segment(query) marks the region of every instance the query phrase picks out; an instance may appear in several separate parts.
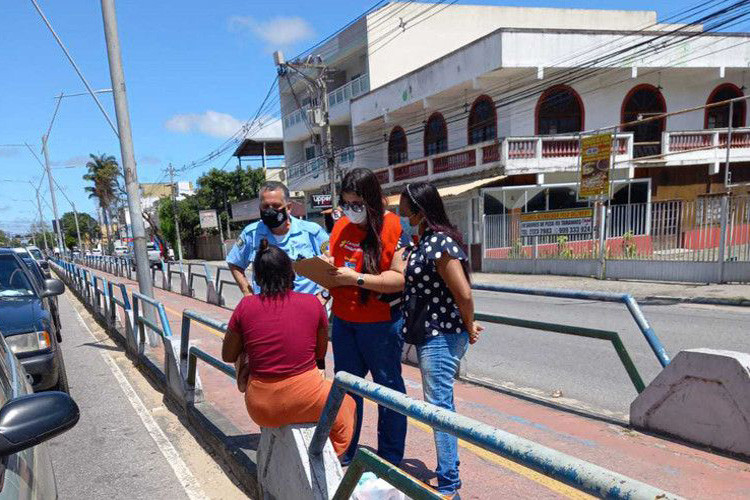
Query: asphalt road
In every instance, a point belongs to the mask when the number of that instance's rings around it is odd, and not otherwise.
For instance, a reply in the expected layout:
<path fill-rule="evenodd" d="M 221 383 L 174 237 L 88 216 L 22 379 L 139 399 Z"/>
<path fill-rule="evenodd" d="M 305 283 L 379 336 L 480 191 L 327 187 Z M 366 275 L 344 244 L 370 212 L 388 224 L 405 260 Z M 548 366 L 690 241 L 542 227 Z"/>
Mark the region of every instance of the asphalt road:
<path fill-rule="evenodd" d="M 630 403 L 637 394 L 611 343 L 599 340 L 490 324 L 479 342 L 470 349 L 465 360 L 468 376 L 544 398 L 551 398 L 580 408 L 621 418 L 626 418 Z M 615 331 L 619 334 L 646 385 L 659 373 L 661 366 L 624 305 L 586 301 L 557 299 L 485 292 L 476 292 L 476 310 L 512 317 Z M 750 308 L 694 305 L 688 304 L 666 304 L 662 305 L 643 305 L 642 309 L 670 356 L 674 357 L 680 350 L 702 347 L 750 352 Z M 228 307 L 234 307 L 242 296 L 237 287 L 225 285 L 223 293 Z M 205 280 L 194 278 L 195 297 L 206 299 Z M 173 275 L 173 290 L 179 290 L 179 277 Z M 228 271 L 222 271 L 222 279 L 233 281 Z M 193 266 L 195 273 L 204 273 L 201 267 Z M 216 266 L 209 265 L 215 279 Z"/>

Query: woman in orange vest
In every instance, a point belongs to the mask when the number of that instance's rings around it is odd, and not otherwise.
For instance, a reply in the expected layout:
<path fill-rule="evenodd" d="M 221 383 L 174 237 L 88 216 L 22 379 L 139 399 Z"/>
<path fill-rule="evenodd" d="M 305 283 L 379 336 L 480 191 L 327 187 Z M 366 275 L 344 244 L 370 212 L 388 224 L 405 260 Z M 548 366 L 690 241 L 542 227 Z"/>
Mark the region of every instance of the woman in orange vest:
<path fill-rule="evenodd" d="M 398 247 L 402 232 L 400 217 L 385 210 L 380 184 L 373 172 L 363 168 L 350 170 L 342 182 L 340 205 L 344 215 L 334 226 L 330 239 L 330 253 L 337 270 L 332 272 L 338 286 L 331 288 L 333 317 L 332 338 L 335 372 L 344 371 L 360 377 L 371 372 L 374 382 L 403 393 L 405 388 L 401 372 L 402 343 L 400 307 L 393 307 L 385 295 L 403 292 L 405 280 L 399 263 L 403 250 Z M 405 416 L 383 407 L 378 407 L 378 456 L 398 466 L 403 457 L 407 423 Z M 356 450 L 362 421 L 362 397 L 355 396 L 357 407 L 357 423 L 351 445 L 342 459 L 343 464 L 349 464 Z"/>

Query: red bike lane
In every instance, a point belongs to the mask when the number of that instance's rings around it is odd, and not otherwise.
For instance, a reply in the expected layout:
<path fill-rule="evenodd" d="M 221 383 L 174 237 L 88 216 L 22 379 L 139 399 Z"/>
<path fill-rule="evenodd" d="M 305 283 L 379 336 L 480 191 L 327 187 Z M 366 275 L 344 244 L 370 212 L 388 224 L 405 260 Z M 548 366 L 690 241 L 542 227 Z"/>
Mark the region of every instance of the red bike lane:
<path fill-rule="evenodd" d="M 750 464 L 679 442 L 641 433 L 620 425 L 567 412 L 466 383 L 456 381 L 455 402 L 458 413 L 619 473 L 688 498 L 750 498 Z M 468 443 L 460 441 L 462 498 L 500 498 L 523 497 L 548 498 L 589 496 L 562 483 Z M 259 434 L 260 430 L 247 416 L 242 393 L 237 392 L 234 380 L 200 361 L 198 365 L 205 398 L 239 430 L 251 436 Z M 410 418 L 405 458 L 400 467 L 419 478 L 434 484 L 435 451 L 431 428 Z M 220 321 L 228 321 L 232 311 L 205 302 L 155 288 L 155 298 L 163 303 L 174 337 L 181 337 L 182 310 L 189 309 Z M 223 333 L 192 321 L 190 342 L 219 358 Z M 366 402 L 361 445 L 376 447 L 377 406 Z M 409 396 L 422 399 L 420 373 L 417 367 L 403 364 L 403 373 Z M 138 290 L 135 282 L 98 271 L 94 272 L 113 282 L 124 283 L 130 292 Z M 153 349 L 153 355 L 160 360 L 164 357 L 159 346 Z M 329 367 L 332 362 L 329 348 Z"/>

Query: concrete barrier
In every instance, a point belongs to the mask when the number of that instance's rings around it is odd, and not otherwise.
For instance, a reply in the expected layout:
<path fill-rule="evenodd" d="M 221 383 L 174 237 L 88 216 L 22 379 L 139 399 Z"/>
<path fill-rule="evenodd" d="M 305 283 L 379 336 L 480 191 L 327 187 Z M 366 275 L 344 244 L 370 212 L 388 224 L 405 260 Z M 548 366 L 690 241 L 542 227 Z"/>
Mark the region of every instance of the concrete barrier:
<path fill-rule="evenodd" d="M 321 455 L 309 456 L 308 450 L 316 427 L 315 423 L 284 426 L 279 428 L 262 428 L 260 441 L 257 453 L 258 482 L 264 499 L 287 500 L 308 499 L 327 500 L 333 497 L 343 477 L 343 472 L 329 439 L 325 444 Z"/>
<path fill-rule="evenodd" d="M 631 424 L 637 428 L 664 433 L 723 451 L 750 457 L 750 354 L 729 351 L 706 349 L 694 349 L 680 352 L 672 361 L 631 404 L 630 411 Z"/>

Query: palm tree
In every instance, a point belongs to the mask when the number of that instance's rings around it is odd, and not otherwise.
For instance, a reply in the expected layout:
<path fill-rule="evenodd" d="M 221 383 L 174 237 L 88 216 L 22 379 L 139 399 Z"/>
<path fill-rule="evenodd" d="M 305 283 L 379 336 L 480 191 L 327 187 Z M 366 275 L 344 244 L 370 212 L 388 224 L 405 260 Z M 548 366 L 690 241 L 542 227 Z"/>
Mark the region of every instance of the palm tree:
<path fill-rule="evenodd" d="M 90 160 L 86 165 L 88 171 L 82 178 L 94 184 L 91 186 L 86 186 L 85 189 L 89 194 L 89 198 L 96 198 L 103 216 L 107 243 L 110 247 L 112 243 L 111 238 L 111 232 L 109 224 L 109 215 L 111 208 L 117 197 L 117 180 L 120 170 L 117 161 L 114 156 L 102 154 L 98 156 L 91 154 Z"/>

